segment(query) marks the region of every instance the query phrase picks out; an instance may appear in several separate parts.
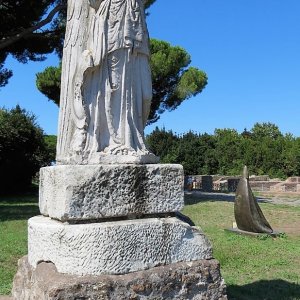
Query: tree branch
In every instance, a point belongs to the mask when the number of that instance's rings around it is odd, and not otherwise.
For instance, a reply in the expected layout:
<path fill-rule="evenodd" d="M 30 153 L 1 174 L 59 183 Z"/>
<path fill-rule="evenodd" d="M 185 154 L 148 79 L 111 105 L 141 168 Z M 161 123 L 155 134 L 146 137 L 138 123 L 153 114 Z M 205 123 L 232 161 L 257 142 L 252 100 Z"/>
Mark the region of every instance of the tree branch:
<path fill-rule="evenodd" d="M 51 22 L 54 17 L 56 14 L 57 13 L 65 7 L 65 5 L 57 5 L 48 15 L 45 19 L 39 22 L 33 26 L 28 28 L 17 34 L 16 35 L 4 38 L 0 41 L 0 50 L 1 50 L 15 43 L 21 39 L 32 33 L 37 30 Z"/>

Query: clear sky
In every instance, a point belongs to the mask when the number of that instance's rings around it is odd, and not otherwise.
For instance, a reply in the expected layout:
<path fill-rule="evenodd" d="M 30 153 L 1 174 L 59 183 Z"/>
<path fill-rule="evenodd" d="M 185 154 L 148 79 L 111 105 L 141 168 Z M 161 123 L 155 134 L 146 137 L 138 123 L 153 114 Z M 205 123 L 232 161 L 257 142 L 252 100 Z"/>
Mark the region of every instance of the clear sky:
<path fill-rule="evenodd" d="M 288 132 L 300 137 L 300 0 L 158 0 L 150 9 L 148 20 L 148 28 L 151 37 L 168 41 L 173 45 L 181 46 L 191 55 L 192 61 L 191 65 L 205 71 L 208 76 L 208 84 L 203 92 L 197 96 L 186 101 L 175 111 L 162 114 L 158 122 L 146 128 L 146 133 L 150 133 L 155 126 L 164 127 L 178 133 L 182 133 L 190 130 L 213 133 L 215 128 L 233 128 L 241 132 L 244 128 L 251 129 L 256 122 L 271 122 L 276 124 L 284 134 Z M 13 69 L 14 75 L 9 84 L 0 90 L 0 106 L 11 107 L 17 104 L 33 112 L 38 118 L 38 122 L 47 134 L 56 134 L 57 128 L 58 108 L 44 97 L 35 87 L 35 74 L 47 66 L 59 64 L 56 57 L 52 54 L 45 62 L 22 65 L 9 58 L 6 66 Z"/>

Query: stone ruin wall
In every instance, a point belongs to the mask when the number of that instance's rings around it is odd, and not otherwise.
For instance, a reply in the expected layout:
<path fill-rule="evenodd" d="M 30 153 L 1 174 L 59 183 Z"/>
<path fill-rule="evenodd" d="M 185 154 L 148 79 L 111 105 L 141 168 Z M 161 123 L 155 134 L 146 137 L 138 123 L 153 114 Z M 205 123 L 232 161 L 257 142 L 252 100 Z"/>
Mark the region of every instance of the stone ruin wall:
<path fill-rule="evenodd" d="M 220 191 L 221 192 L 235 192 L 240 178 L 240 176 L 232 176 L 210 175 L 190 175 L 185 177 L 185 189 L 190 191 L 195 190 L 206 192 Z M 262 175 L 258 176 L 250 176 L 249 181 L 250 185 L 253 191 L 258 192 L 283 192 L 300 193 L 300 177 L 290 177 L 283 181 L 279 179 L 270 179 L 268 175 Z"/>

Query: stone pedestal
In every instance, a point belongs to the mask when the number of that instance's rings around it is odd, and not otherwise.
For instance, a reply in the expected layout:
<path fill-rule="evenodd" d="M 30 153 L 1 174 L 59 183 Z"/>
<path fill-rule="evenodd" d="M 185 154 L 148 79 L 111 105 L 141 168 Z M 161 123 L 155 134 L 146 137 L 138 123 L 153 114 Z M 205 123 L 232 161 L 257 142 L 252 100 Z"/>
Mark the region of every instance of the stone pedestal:
<path fill-rule="evenodd" d="M 178 263 L 152 268 L 148 270 L 131 273 L 124 275 L 77 276 L 68 275 L 59 273 L 52 263 L 40 263 L 35 270 L 28 262 L 26 256 L 19 261 L 19 268 L 14 280 L 14 288 L 12 292 L 14 299 L 23 300 L 73 300 L 77 299 L 86 300 L 125 300 L 129 299 L 134 300 L 156 300 L 160 299 L 171 300 L 199 300 L 203 299 L 216 300 L 227 300 L 225 285 L 220 275 L 219 263 L 215 260 L 197 260 L 189 263 L 185 262 Z"/>
<path fill-rule="evenodd" d="M 203 259 L 211 259 L 212 255 L 210 243 L 202 232 L 175 218 L 157 218 L 98 223 L 69 225 L 42 216 L 29 219 L 28 257 L 30 265 L 36 268 L 39 262 L 50 261 L 54 263 L 58 272 L 75 275 L 123 274 L 147 269 L 157 266 L 183 261 L 189 261 Z"/>
<path fill-rule="evenodd" d="M 65 165 L 41 168 L 40 173 L 40 186 L 39 205 L 41 213 L 46 216 L 63 221 L 80 220 L 91 220 L 118 217 L 175 212 L 181 210 L 184 204 L 183 181 L 183 166 L 175 164 L 152 164 L 148 165 Z"/>
<path fill-rule="evenodd" d="M 181 165 L 70 165 L 41 168 L 39 202 L 42 215 L 30 219 L 28 223 L 28 256 L 20 260 L 19 269 L 14 281 L 13 296 L 15 300 L 39 300 L 112 299 L 226 299 L 224 283 L 220 274 L 218 263 L 213 259 L 211 245 L 201 230 L 174 217 L 176 212 L 183 208 L 183 170 Z"/>

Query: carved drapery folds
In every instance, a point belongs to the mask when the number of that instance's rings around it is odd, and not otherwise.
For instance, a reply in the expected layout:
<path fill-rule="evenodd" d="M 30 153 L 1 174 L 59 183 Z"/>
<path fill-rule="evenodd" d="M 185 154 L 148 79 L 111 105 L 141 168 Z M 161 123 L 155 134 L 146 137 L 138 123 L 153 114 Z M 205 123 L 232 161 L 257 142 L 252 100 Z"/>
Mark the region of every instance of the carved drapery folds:
<path fill-rule="evenodd" d="M 62 164 L 128 163 L 148 163 L 157 162 L 157 158 L 146 149 L 143 132 L 149 113 L 152 95 L 151 75 L 149 65 L 149 41 L 145 18 L 143 0 L 69 0 L 66 35 L 64 48 L 61 99 L 57 153 L 57 163 Z"/>

